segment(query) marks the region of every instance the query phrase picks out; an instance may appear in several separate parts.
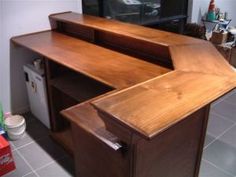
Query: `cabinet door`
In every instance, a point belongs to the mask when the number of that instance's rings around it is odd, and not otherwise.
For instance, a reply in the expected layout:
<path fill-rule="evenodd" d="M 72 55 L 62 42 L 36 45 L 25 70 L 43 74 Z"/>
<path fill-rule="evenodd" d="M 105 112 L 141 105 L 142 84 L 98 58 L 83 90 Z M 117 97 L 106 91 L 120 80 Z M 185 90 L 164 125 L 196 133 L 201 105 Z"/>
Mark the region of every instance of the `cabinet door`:
<path fill-rule="evenodd" d="M 135 153 L 136 154 L 135 177 L 197 177 L 198 175 L 199 168 L 205 135 L 206 127 L 208 116 L 208 106 L 196 112 L 189 116 L 184 120 L 169 128 L 165 131 L 156 137 L 151 141 L 141 140 L 138 144 Z"/>
<path fill-rule="evenodd" d="M 74 152 L 76 168 L 76 176 L 79 177 L 130 177 L 131 165 L 130 161 L 131 157 L 130 151 L 123 152 L 118 150 L 116 151 L 108 146 L 104 145 L 100 140 L 93 135 L 74 124 L 72 124 L 73 138 L 75 146 L 75 152 Z"/>
<path fill-rule="evenodd" d="M 232 48 L 231 53 L 231 55 L 230 64 L 234 66 L 235 68 L 236 66 L 236 47 L 234 48 Z"/>

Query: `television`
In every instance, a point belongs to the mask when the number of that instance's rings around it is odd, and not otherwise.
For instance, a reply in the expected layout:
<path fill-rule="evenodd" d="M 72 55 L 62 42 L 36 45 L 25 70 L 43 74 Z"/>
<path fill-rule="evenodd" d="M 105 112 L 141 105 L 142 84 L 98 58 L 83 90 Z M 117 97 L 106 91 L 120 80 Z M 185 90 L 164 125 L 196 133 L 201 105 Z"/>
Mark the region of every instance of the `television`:
<path fill-rule="evenodd" d="M 173 21 L 177 21 L 181 22 L 186 21 L 187 17 L 188 0 L 180 0 L 176 1 L 172 0 L 82 0 L 83 9 L 83 13 L 86 14 L 104 17 L 110 19 L 114 19 L 126 22 L 138 24 L 148 26 L 154 26 L 159 25 L 165 23 L 169 23 Z"/>

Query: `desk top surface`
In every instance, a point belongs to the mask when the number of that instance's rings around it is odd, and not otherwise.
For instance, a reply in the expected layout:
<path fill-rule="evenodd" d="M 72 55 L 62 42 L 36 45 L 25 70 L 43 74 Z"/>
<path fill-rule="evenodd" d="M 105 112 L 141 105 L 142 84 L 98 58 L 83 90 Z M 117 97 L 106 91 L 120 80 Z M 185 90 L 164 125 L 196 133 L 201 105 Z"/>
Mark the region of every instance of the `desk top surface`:
<path fill-rule="evenodd" d="M 76 71 L 84 74 L 94 79 L 112 87 L 118 89 L 125 88 L 158 76 L 170 71 L 169 69 L 132 57 L 86 42 L 82 40 L 71 37 L 57 32 L 51 31 L 42 32 L 13 38 L 12 40 L 16 43 L 28 48 L 58 63 L 63 65 Z"/>
<path fill-rule="evenodd" d="M 131 129 L 136 133 L 148 139 L 152 138 L 169 127 L 179 122 L 195 111 L 210 103 L 236 87 L 235 73 L 231 67 L 211 44 L 207 42 L 189 37 L 147 28 L 135 25 L 94 17 L 72 13 L 50 15 L 50 19 L 86 26 L 90 28 L 133 38 L 160 46 L 164 46 L 169 51 L 174 67 L 174 71 L 168 72 L 169 70 L 128 56 L 99 47 L 94 48 L 94 45 L 85 42 L 81 43 L 80 40 L 54 32 L 46 32 L 14 38 L 13 41 L 37 52 L 47 57 L 68 67 L 89 75 L 104 83 L 108 83 L 116 88 L 120 88 L 129 87 L 124 89 L 92 101 L 91 104 L 98 110 L 106 113 L 119 124 Z M 80 110 L 79 105 L 72 108 Z M 116 79 L 109 77 L 113 73 Z M 139 78 L 140 72 L 145 76 Z M 138 78 L 132 76 L 138 76 Z"/>
<path fill-rule="evenodd" d="M 196 72 L 173 71 L 157 78 L 152 79 L 142 84 L 139 84 L 135 86 L 115 93 L 94 101 L 92 102 L 95 107 L 108 114 L 112 118 L 133 129 L 139 134 L 150 139 L 159 133 L 165 130 L 180 121 L 187 116 L 191 114 L 208 104 L 216 98 L 222 95 L 223 92 L 230 91 L 235 84 L 228 78 L 215 75 L 198 73 Z"/>

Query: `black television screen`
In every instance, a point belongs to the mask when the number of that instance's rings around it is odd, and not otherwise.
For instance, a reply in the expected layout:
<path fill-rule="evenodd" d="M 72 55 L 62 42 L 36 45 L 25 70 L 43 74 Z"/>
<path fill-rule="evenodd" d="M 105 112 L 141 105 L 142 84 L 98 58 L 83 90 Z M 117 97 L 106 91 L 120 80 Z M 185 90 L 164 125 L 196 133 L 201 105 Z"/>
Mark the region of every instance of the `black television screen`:
<path fill-rule="evenodd" d="M 169 17 L 181 15 L 185 15 L 187 14 L 188 0 L 180 0 L 176 1 L 170 0 L 162 0 L 161 3 L 162 10 L 161 12 L 161 16 L 162 18 L 167 17 Z"/>
<path fill-rule="evenodd" d="M 187 13 L 188 0 L 180 0 L 176 1 L 172 0 L 83 0 L 83 13 L 93 15 L 100 16 L 108 18 L 116 19 L 122 21 L 128 22 L 145 25 L 145 24 L 149 24 L 157 22 L 166 18 L 183 15 L 186 15 Z"/>

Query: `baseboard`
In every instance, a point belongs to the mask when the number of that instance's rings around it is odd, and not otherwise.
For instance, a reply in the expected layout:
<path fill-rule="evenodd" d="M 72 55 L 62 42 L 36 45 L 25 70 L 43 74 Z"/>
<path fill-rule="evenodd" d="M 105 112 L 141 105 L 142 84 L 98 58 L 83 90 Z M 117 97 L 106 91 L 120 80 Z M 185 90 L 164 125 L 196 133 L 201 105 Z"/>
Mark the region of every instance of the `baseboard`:
<path fill-rule="evenodd" d="M 26 113 L 30 111 L 30 107 L 28 106 L 24 107 L 23 107 L 12 110 L 12 114 L 14 115 L 15 114 L 22 114 Z"/>

